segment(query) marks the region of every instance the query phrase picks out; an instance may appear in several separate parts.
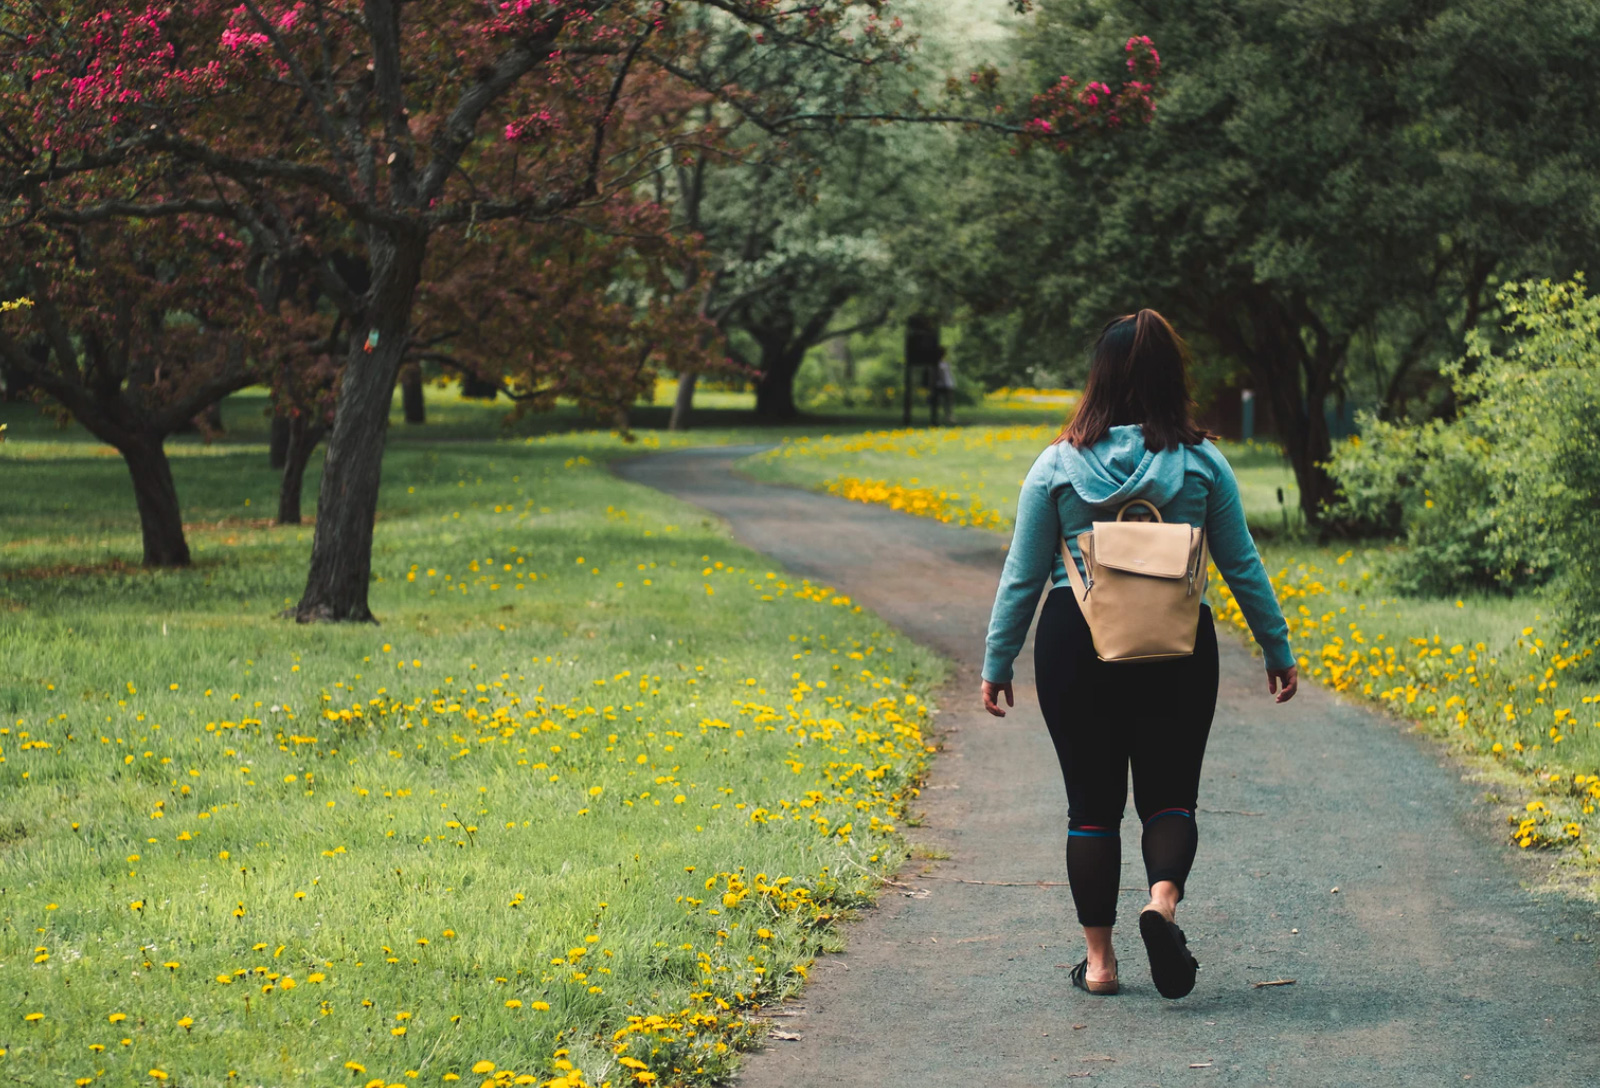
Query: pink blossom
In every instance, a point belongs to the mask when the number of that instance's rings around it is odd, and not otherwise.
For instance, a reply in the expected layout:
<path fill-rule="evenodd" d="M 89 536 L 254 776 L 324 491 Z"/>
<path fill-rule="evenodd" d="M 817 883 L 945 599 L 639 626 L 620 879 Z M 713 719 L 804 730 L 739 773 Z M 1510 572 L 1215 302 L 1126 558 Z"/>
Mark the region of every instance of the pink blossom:
<path fill-rule="evenodd" d="M 503 133 L 507 141 L 516 143 L 527 142 L 542 136 L 559 128 L 559 122 L 547 109 L 541 109 L 525 118 L 508 123 Z"/>

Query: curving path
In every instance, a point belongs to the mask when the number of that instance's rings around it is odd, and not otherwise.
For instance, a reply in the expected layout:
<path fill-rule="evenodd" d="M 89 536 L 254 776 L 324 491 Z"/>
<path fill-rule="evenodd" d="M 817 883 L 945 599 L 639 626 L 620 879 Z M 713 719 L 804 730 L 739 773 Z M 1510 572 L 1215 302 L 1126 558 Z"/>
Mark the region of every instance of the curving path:
<path fill-rule="evenodd" d="M 736 537 L 796 572 L 834 584 L 911 636 L 955 659 L 957 669 L 938 721 L 944 744 L 924 796 L 927 825 L 909 830 L 915 843 L 949 852 L 950 861 L 911 861 L 874 911 L 847 931 L 847 952 L 819 960 L 804 995 L 773 1024 L 799 1040 L 773 1042 L 745 1062 L 743 1088 L 1045 1086 L 1085 1077 L 1090 1085 L 1489 1086 L 1600 1087 L 1600 911 L 1522 890 L 1531 863 L 1500 843 L 1504 831 L 1435 746 L 1386 719 L 1308 686 L 1285 708 L 1270 703 L 1259 661 L 1239 641 L 1223 640 L 1221 693 L 1200 800 L 1201 850 L 1180 919 L 1203 966 L 1196 992 L 1178 1003 L 1161 1000 L 1149 981 L 1135 919 L 1143 900 L 1136 819 L 1123 825 L 1125 888 L 1118 931 L 1124 995 L 1097 999 L 1070 988 L 1064 968 L 1082 954 L 1067 888 L 1036 883 L 1064 881 L 1065 793 L 1033 696 L 1031 645 L 1018 660 L 1017 708 L 1002 721 L 984 715 L 975 696 L 986 620 L 1004 553 L 1004 538 L 801 490 L 761 485 L 733 474 L 731 463 L 759 446 L 669 452 L 619 463 L 620 476 L 677 495 L 726 519 Z M 1287 978 L 1295 984 L 1257 989 L 1252 983 Z"/>

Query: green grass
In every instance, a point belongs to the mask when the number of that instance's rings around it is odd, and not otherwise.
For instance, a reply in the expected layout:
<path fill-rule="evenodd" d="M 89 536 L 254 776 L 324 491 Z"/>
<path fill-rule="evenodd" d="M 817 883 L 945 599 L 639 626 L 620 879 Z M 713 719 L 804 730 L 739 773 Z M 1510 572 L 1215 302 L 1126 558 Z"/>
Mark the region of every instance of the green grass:
<path fill-rule="evenodd" d="M 786 436 L 779 448 L 743 460 L 739 468 L 757 479 L 806 487 L 826 487 L 830 481 L 849 479 L 880 482 L 895 487 L 931 492 L 930 499 L 947 520 L 1009 530 L 1020 484 L 1034 460 L 1059 430 L 1061 408 L 1047 407 L 992 423 L 956 428 L 889 429 Z M 1262 535 L 1293 535 L 1300 527 L 1297 490 L 1292 472 L 1277 449 L 1256 444 L 1222 443 L 1239 479 L 1241 495 L 1252 529 Z"/>
<path fill-rule="evenodd" d="M 197 559 L 189 571 L 138 571 L 138 528 L 123 466 L 75 428 L 56 432 L 13 405 L 2 410 L 0 530 L 0 1078 L 26 1085 L 91 1081 L 190 1084 L 427 1084 L 485 1080 L 478 1063 L 544 1084 L 704 1083 L 722 1076 L 752 1031 L 739 1012 L 795 988 L 837 919 L 865 900 L 905 853 L 896 832 L 925 754 L 918 730 L 944 665 L 838 595 L 775 571 L 692 508 L 610 476 L 604 462 L 631 449 L 606 433 L 494 438 L 498 410 L 445 402 L 419 432 L 396 427 L 387 457 L 374 561 L 376 627 L 299 627 L 278 615 L 300 593 L 312 531 L 262 525 L 275 500 L 258 398 L 230 400 L 224 440 L 174 442 L 174 469 Z M 695 441 L 745 437 L 731 429 Z"/>
<path fill-rule="evenodd" d="M 1519 799 L 1507 818 L 1512 840 L 1527 848 L 1554 847 L 1591 875 L 1600 870 L 1600 853 L 1591 844 L 1600 834 L 1600 684 L 1572 679 L 1593 654 L 1569 644 L 1538 594 L 1437 600 L 1403 597 L 1383 581 L 1383 544 L 1323 547 L 1304 538 L 1291 471 L 1277 450 L 1265 446 L 1222 443 L 1240 483 L 1246 514 L 1288 618 L 1304 676 L 1355 698 L 1371 701 L 1437 735 L 1470 759 L 1498 793 Z M 741 469 L 761 479 L 818 488 L 944 520 L 1009 533 L 1021 479 L 1055 428 L 1037 424 L 942 431 L 922 429 L 789 437 L 780 448 L 742 460 Z M 1214 580 L 1219 617 L 1245 631 L 1242 618 Z"/>

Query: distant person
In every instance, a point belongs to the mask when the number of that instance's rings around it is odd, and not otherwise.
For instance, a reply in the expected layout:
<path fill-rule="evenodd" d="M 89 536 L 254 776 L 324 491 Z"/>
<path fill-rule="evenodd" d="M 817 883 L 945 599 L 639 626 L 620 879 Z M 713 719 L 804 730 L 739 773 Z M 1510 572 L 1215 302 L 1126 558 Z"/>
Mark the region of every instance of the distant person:
<path fill-rule="evenodd" d="M 982 675 L 982 702 L 990 714 L 1004 716 L 997 697 L 1013 707 L 1012 663 L 1025 641 L 1041 589 L 1050 583 L 1035 639 L 1035 680 L 1040 707 L 1060 762 L 1068 796 L 1067 873 L 1088 953 L 1069 976 L 1076 987 L 1097 995 L 1118 993 L 1118 962 L 1112 946 L 1121 862 L 1121 831 L 1130 762 L 1150 898 L 1139 919 L 1156 989 L 1165 997 L 1178 999 L 1192 990 L 1198 965 L 1174 919 L 1197 850 L 1196 808 L 1201 766 L 1218 692 L 1218 652 L 1211 609 L 1201 603 L 1192 655 L 1149 661 L 1104 661 L 1098 655 L 1061 551 L 1064 538 L 1088 595 L 1094 587 L 1076 538 L 1138 498 L 1156 507 L 1162 521 L 1202 527 L 1211 554 L 1265 654 L 1267 689 L 1281 704 L 1295 695 L 1298 678 L 1285 621 L 1246 524 L 1237 484 L 1226 459 L 1191 417 L 1186 346 L 1162 315 L 1146 309 L 1108 322 L 1094 347 L 1085 392 L 1069 423 L 1036 460 L 1021 487 L 1013 537 L 992 612 Z"/>
<path fill-rule="evenodd" d="M 940 346 L 937 364 L 931 369 L 929 398 L 930 410 L 930 425 L 938 426 L 941 405 L 943 409 L 945 426 L 953 423 L 953 404 L 956 385 L 953 369 L 945 349 Z"/>

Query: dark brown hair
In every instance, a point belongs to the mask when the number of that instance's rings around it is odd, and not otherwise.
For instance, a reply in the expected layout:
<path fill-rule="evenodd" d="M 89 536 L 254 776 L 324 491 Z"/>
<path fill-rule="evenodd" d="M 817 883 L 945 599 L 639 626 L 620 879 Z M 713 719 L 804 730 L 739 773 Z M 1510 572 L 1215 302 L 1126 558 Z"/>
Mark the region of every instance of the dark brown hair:
<path fill-rule="evenodd" d="M 1187 374 L 1189 348 L 1164 317 L 1152 309 L 1142 309 L 1135 314 L 1117 317 L 1106 324 L 1094 346 L 1086 387 L 1076 410 L 1055 441 L 1066 441 L 1079 448 L 1094 445 L 1116 425 L 1142 425 L 1146 448 L 1154 452 L 1197 444 L 1210 435 L 1193 421 Z"/>

